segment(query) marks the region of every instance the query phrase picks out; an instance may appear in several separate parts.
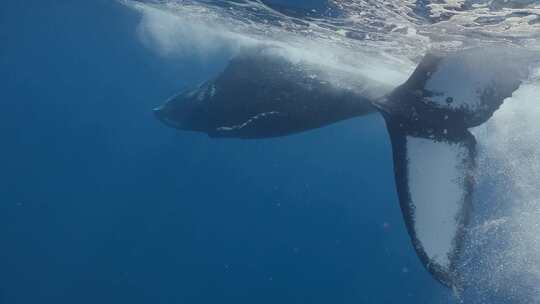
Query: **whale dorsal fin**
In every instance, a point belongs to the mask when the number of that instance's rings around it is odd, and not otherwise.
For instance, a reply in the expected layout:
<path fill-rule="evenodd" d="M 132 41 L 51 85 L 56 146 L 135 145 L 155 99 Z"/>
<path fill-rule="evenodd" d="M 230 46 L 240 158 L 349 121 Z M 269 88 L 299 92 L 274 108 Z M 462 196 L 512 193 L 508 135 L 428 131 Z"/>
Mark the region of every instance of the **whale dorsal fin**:
<path fill-rule="evenodd" d="M 400 123 L 387 118 L 387 124 L 392 143 L 396 186 L 404 219 L 415 250 L 426 269 L 440 282 L 451 287 L 459 286 L 459 278 L 455 271 L 456 263 L 462 248 L 464 229 L 468 222 L 470 212 L 473 187 L 473 172 L 475 164 L 475 138 L 466 130 L 449 136 L 435 135 L 420 135 L 408 132 Z"/>

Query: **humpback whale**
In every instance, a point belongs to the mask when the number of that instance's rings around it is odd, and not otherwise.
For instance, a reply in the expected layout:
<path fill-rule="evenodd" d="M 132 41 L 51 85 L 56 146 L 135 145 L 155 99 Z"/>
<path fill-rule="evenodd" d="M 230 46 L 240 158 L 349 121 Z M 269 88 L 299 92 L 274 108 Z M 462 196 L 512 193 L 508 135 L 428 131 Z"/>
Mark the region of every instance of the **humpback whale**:
<path fill-rule="evenodd" d="M 451 288 L 460 288 L 460 279 L 457 267 L 457 260 L 462 250 L 465 230 L 471 216 L 476 150 L 476 139 L 469 130 L 486 122 L 501 105 L 531 75 L 531 65 L 539 62 L 539 55 L 513 48 L 474 48 L 448 53 L 426 54 L 407 81 L 396 88 L 391 88 L 368 79 L 360 79 L 367 84 L 365 88 L 338 87 L 320 80 L 312 74 L 283 58 L 260 50 L 242 54 L 231 60 L 227 68 L 216 78 L 203 84 L 197 89 L 179 94 L 154 110 L 157 117 L 168 126 L 183 130 L 203 132 L 212 137 L 260 138 L 286 135 L 321 127 L 342 120 L 378 112 L 384 117 L 391 141 L 394 165 L 395 182 L 402 214 L 415 251 L 424 266 L 436 280 Z"/>

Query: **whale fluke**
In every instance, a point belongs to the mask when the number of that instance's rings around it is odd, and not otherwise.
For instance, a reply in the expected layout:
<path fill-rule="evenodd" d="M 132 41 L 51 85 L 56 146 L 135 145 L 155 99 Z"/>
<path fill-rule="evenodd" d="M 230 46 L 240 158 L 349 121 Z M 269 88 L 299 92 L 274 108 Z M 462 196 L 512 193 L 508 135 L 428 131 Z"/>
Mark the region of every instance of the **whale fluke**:
<path fill-rule="evenodd" d="M 467 130 L 486 122 L 502 104 L 529 76 L 530 54 L 511 49 L 500 48 L 491 50 L 475 49 L 444 55 L 426 55 L 409 79 L 386 97 L 375 102 L 385 119 L 392 146 L 396 187 L 402 212 L 413 246 L 426 269 L 440 282 L 450 287 L 460 288 L 460 278 L 456 268 L 463 246 L 464 230 L 468 224 L 472 210 L 476 148 L 476 138 Z"/>
<path fill-rule="evenodd" d="M 503 103 L 529 76 L 531 61 L 539 56 L 518 49 L 506 48 L 498 48 L 490 49 L 478 48 L 447 54 L 427 54 L 406 82 L 398 87 L 385 98 L 375 102 L 383 111 L 418 130 L 426 130 L 430 128 L 445 129 L 463 129 L 477 126 L 488 120 Z"/>
<path fill-rule="evenodd" d="M 393 153 L 395 180 L 400 206 L 407 229 L 415 250 L 426 269 L 439 281 L 448 286 L 454 286 L 459 285 L 459 276 L 456 272 L 456 264 L 463 245 L 464 229 L 468 223 L 472 206 L 472 194 L 474 182 L 473 175 L 475 164 L 476 142 L 472 134 L 465 130 L 460 133 L 437 137 L 426 134 L 421 135 L 408 133 L 400 122 L 387 117 L 386 121 L 391 140 Z"/>

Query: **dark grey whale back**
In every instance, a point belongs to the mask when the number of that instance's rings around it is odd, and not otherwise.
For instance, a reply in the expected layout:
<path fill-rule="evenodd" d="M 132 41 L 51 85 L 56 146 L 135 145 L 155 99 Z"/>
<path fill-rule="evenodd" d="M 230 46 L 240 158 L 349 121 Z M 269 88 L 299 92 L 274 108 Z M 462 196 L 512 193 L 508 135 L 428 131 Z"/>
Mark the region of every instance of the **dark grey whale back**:
<path fill-rule="evenodd" d="M 155 111 L 158 118 L 168 125 L 184 130 L 204 132 L 213 137 L 260 138 L 283 136 L 316 128 L 349 118 L 376 112 L 369 99 L 351 89 L 339 88 L 319 78 L 315 72 L 312 73 L 300 64 L 292 64 L 283 57 L 258 50 L 251 52 L 247 52 L 231 60 L 226 69 L 216 78 L 205 83 L 195 90 L 183 93 L 171 99 L 164 105 Z"/>

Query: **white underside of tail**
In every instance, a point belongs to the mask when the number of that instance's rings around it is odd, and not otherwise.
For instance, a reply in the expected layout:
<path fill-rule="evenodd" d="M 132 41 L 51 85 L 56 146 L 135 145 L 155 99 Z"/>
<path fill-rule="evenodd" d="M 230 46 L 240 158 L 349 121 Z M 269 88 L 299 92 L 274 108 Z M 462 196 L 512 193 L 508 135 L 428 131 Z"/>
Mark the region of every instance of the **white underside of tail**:
<path fill-rule="evenodd" d="M 456 236 L 459 231 L 461 215 L 466 194 L 465 179 L 467 175 L 465 171 L 464 160 L 468 155 L 468 149 L 460 143 L 437 142 L 430 139 L 418 138 L 407 136 L 408 173 L 409 189 L 412 207 L 414 227 L 418 243 L 431 261 L 448 270 L 451 266 L 451 257 L 454 253 Z"/>

